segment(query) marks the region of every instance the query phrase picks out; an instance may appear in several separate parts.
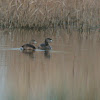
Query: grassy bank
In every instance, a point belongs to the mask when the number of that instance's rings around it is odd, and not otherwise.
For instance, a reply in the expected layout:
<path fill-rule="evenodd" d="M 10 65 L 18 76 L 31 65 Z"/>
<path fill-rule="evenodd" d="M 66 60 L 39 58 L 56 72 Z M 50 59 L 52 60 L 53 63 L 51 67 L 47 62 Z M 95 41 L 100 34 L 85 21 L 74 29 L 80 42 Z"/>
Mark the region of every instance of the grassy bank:
<path fill-rule="evenodd" d="M 50 27 L 54 27 L 58 26 L 68 28 L 69 26 L 73 26 L 74 27 L 82 30 L 88 28 L 86 29 L 94 28 L 98 28 L 100 23 L 100 1 L 98 0 L 94 1 L 96 0 L 0 0 L 0 27 L 5 27 L 9 28 L 16 27 L 23 28 L 28 27 L 26 28 L 41 27 L 46 27 L 44 28 Z"/>

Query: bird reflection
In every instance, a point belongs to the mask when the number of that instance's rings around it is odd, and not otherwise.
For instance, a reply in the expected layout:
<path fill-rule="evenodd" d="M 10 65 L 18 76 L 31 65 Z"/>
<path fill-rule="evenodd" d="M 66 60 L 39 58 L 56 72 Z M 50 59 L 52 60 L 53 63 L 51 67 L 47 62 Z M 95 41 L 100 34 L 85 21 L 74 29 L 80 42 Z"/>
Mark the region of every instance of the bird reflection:
<path fill-rule="evenodd" d="M 45 53 L 44 54 L 45 58 L 51 59 L 49 58 L 51 57 L 50 50 L 47 50 L 43 52 Z"/>
<path fill-rule="evenodd" d="M 23 50 L 22 52 L 27 55 L 29 55 L 29 57 L 34 58 L 35 58 L 34 52 L 36 51 L 30 50 Z"/>
<path fill-rule="evenodd" d="M 22 52 L 32 58 L 35 58 L 35 51 L 33 50 L 23 50 Z M 45 51 L 44 52 L 44 57 L 50 59 L 51 56 L 50 51 L 51 50 L 47 50 Z"/>

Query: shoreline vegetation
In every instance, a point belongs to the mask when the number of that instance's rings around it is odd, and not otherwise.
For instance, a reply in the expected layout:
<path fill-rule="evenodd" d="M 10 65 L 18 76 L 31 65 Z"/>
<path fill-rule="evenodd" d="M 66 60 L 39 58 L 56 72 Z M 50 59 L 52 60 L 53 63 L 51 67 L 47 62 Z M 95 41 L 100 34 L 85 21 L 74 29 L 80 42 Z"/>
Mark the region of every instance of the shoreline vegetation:
<path fill-rule="evenodd" d="M 30 28 L 28 29 L 37 28 L 53 28 L 60 27 L 67 28 L 67 29 L 71 27 L 82 31 L 85 30 L 95 30 L 100 28 L 100 1 L 98 0 L 94 1 L 96 0 L 0 0 L 0 28 Z"/>

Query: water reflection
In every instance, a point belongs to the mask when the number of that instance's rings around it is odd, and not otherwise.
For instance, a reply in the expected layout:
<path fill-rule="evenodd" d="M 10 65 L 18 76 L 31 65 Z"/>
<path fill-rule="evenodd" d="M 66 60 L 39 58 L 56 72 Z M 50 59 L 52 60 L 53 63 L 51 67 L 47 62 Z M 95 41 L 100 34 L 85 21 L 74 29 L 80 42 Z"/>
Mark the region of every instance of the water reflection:
<path fill-rule="evenodd" d="M 22 50 L 23 53 L 31 57 L 31 58 L 35 58 L 35 51 L 31 50 Z"/>
<path fill-rule="evenodd" d="M 50 60 L 51 55 L 49 50 L 45 50 L 47 51 L 44 51 L 44 54 L 45 58 L 49 58 Z"/>
<path fill-rule="evenodd" d="M 35 52 L 39 51 L 38 52 L 44 52 L 44 57 L 50 59 L 51 55 L 50 51 L 52 52 L 51 50 L 40 50 L 40 49 L 37 49 L 35 51 L 34 50 L 20 50 L 23 53 L 31 57 L 31 58 L 35 58 Z M 53 52 L 54 52 L 54 51 Z M 56 52 L 56 51 L 55 52 Z"/>
<path fill-rule="evenodd" d="M 68 100 L 99 100 L 100 98 L 100 87 L 99 89 L 100 80 L 99 76 L 100 72 L 100 34 L 97 32 L 89 34 L 85 33 L 83 33 L 79 35 L 77 32 L 67 33 L 67 30 L 59 30 L 61 29 L 54 30 L 50 29 L 50 30 L 43 31 L 23 30 L 7 30 L 5 35 L 5 30 L 1 30 L 0 33 L 0 100 Z M 38 42 L 36 46 L 37 47 L 46 37 L 50 37 L 54 40 L 51 45 L 53 49 L 52 51 L 42 51 L 36 50 L 35 52 L 23 51 L 23 52 L 19 50 L 19 47 L 32 39 L 34 39 Z"/>

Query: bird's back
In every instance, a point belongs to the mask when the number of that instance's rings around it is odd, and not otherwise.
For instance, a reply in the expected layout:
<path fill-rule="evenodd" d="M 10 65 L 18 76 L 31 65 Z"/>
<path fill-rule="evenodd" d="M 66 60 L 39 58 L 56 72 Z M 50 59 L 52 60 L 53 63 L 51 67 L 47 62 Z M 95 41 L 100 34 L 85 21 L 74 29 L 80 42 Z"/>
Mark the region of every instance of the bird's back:
<path fill-rule="evenodd" d="M 34 46 L 30 44 L 26 44 L 21 47 L 24 49 L 36 49 L 35 46 Z"/>

